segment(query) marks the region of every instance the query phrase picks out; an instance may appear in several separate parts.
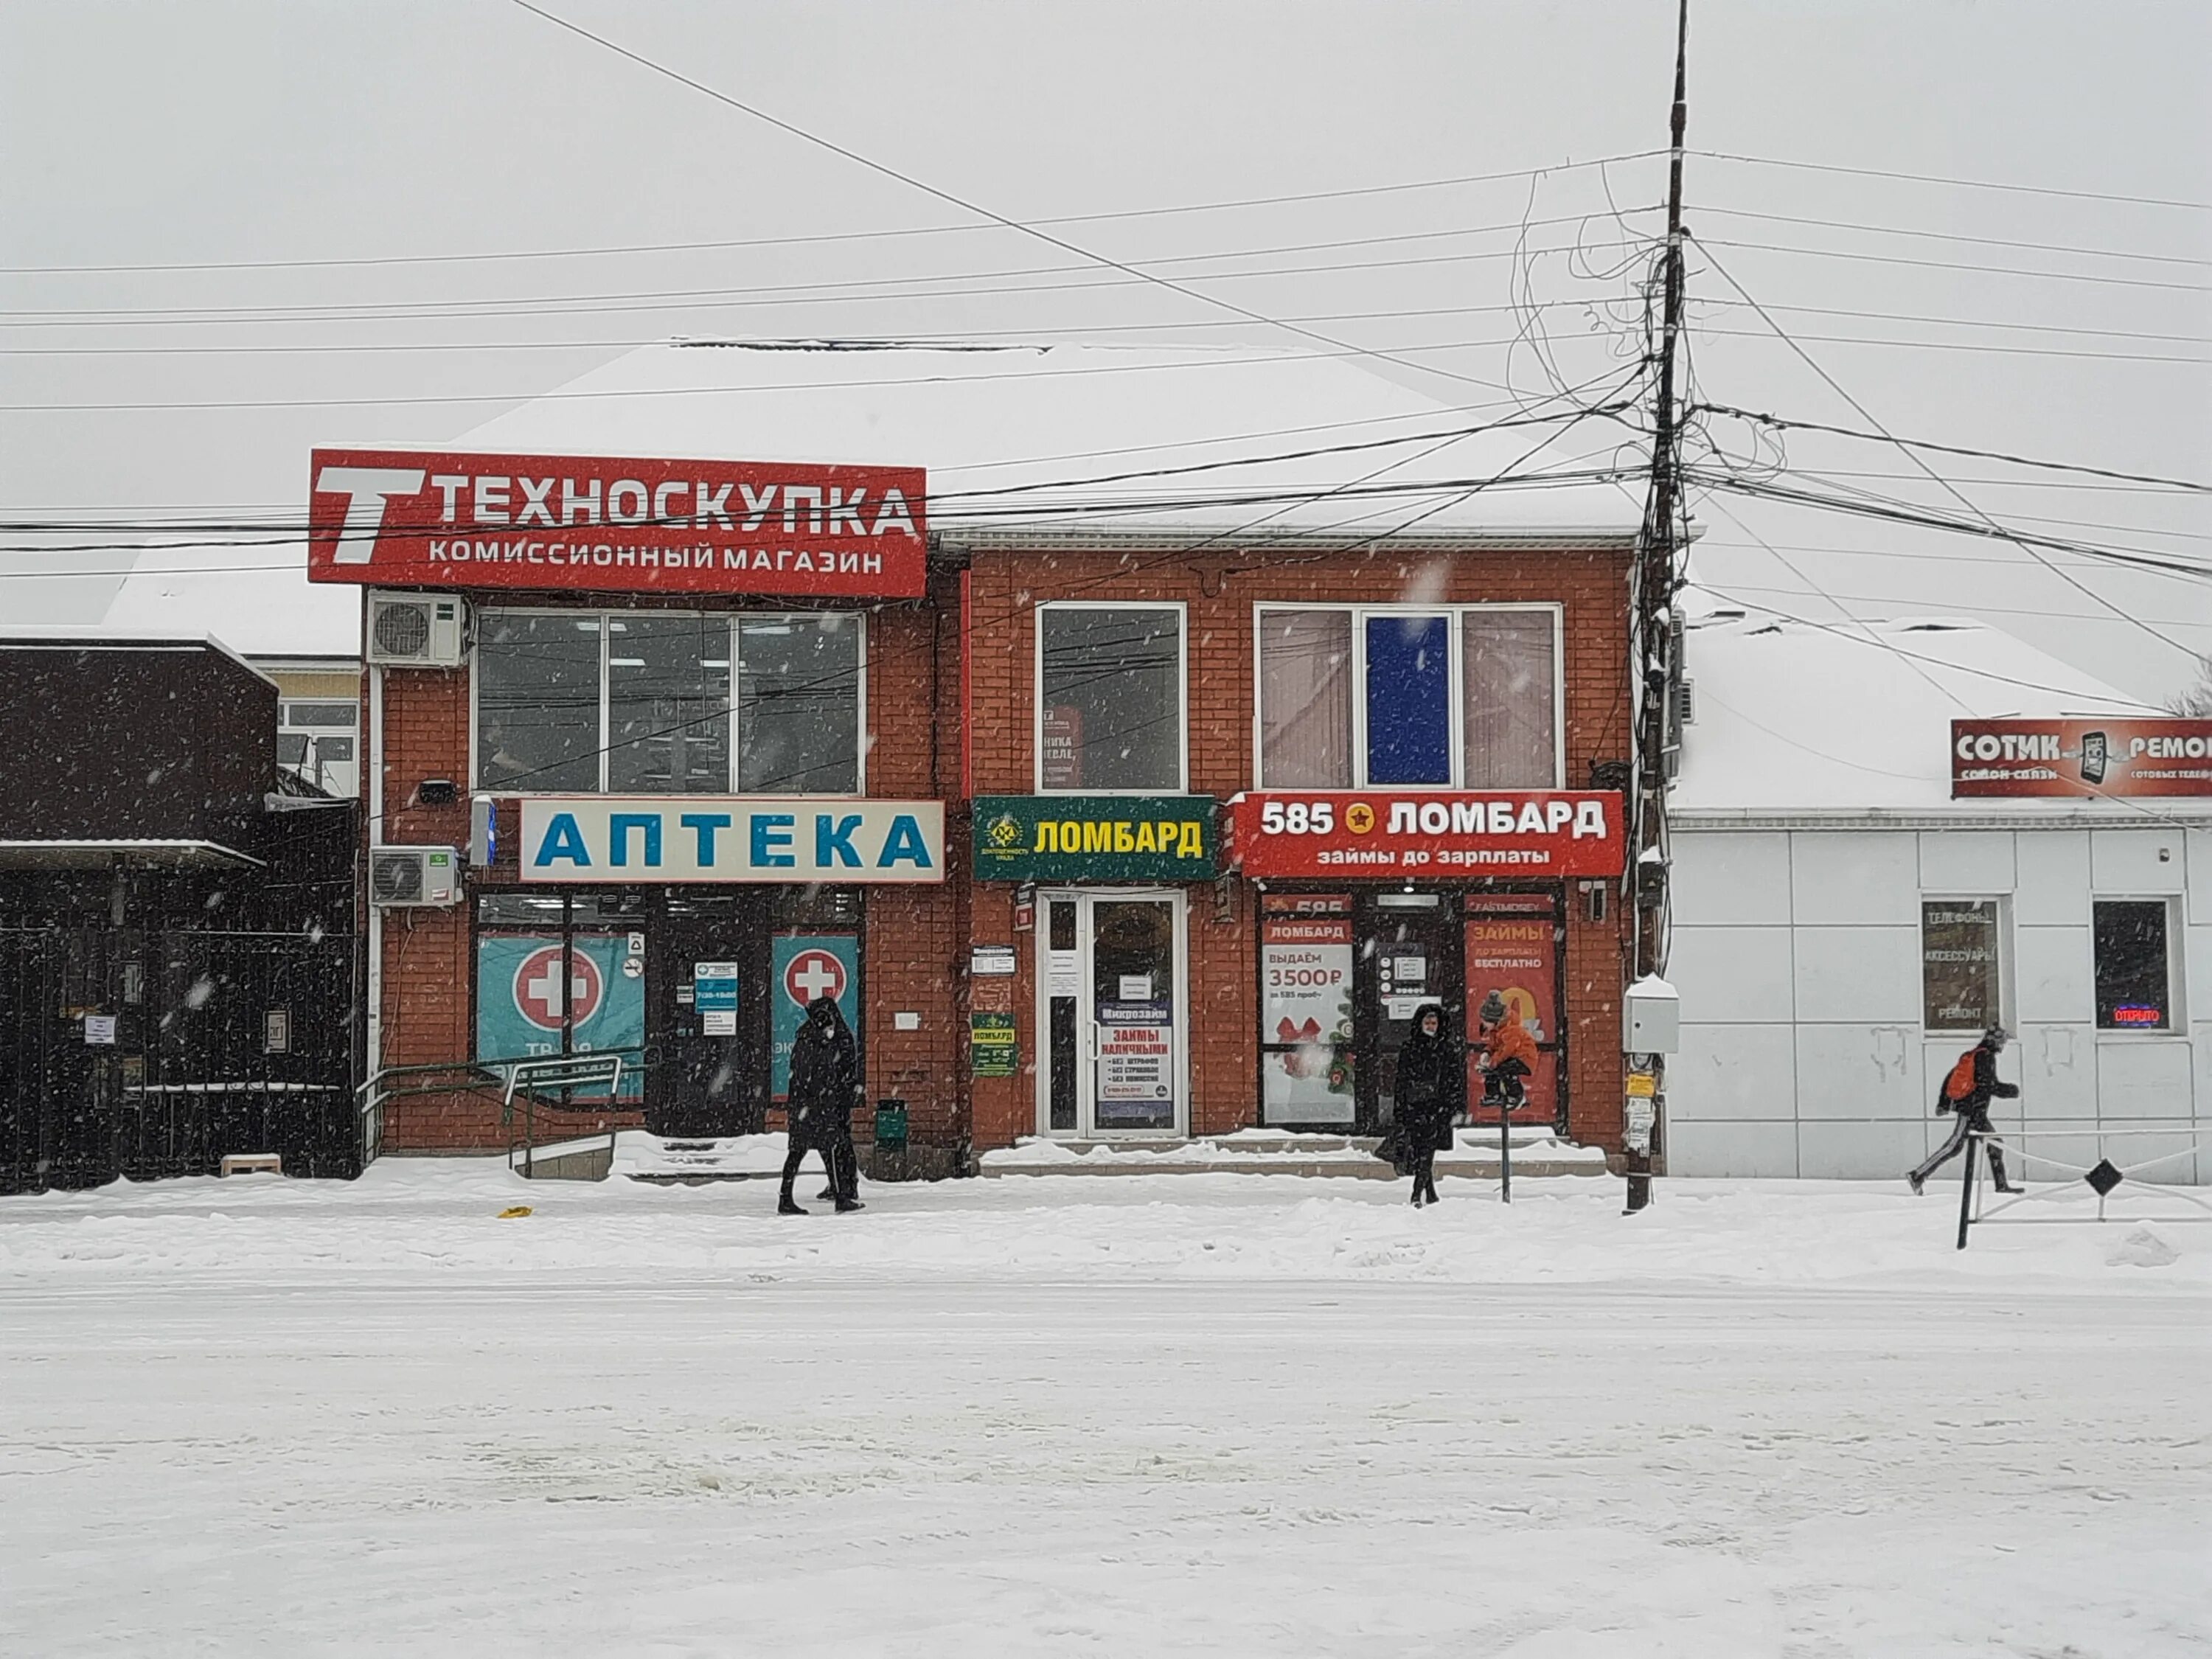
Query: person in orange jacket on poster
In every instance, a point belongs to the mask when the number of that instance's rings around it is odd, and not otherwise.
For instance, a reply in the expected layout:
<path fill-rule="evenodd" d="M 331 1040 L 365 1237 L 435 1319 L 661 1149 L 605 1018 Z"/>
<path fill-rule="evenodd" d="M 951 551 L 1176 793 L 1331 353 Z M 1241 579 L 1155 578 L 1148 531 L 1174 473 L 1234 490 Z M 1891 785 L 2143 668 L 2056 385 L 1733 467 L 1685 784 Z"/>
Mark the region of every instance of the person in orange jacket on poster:
<path fill-rule="evenodd" d="M 1537 1055 L 1536 1042 L 1499 991 L 1493 989 L 1486 996 L 1478 1011 L 1477 1042 L 1486 1080 L 1483 1104 L 1516 1110 L 1527 1102 L 1523 1080 L 1533 1073 Z"/>

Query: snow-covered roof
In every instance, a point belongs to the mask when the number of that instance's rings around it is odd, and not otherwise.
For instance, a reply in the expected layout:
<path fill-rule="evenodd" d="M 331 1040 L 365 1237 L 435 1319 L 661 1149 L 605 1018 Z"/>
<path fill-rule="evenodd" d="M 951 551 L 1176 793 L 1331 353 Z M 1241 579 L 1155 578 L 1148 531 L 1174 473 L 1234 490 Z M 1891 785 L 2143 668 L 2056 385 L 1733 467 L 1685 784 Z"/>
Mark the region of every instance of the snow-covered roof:
<path fill-rule="evenodd" d="M 1134 532 L 1250 528 L 1240 545 L 1280 535 L 1385 540 L 1392 534 L 1593 544 L 1633 537 L 1641 495 L 1606 483 L 1470 490 L 1473 482 L 1542 465 L 1606 469 L 1626 430 L 1597 416 L 1573 427 L 1528 422 L 1568 408 L 1468 385 L 1464 399 L 1444 404 L 1346 359 L 1304 352 L 1102 345 L 908 344 L 811 341 L 697 341 L 636 349 L 453 440 L 428 439 L 423 449 L 919 465 L 930 471 L 933 528 L 956 539 L 1025 526 L 1109 546 Z M 215 632 L 246 653 L 354 655 L 360 638 L 359 590 L 306 582 L 304 545 L 226 555 L 226 562 L 269 568 L 209 571 L 206 552 L 146 553 L 111 604 L 106 625 L 126 632 L 161 627 Z M 1455 439 L 1451 434 L 1498 421 L 1515 423 L 1495 433 Z M 1205 469 L 1147 478 L 1126 475 L 1194 465 Z M 1553 431 L 1559 444 L 1522 462 Z"/>
<path fill-rule="evenodd" d="M 1465 483 L 1509 470 L 1552 428 L 1527 425 L 1450 442 L 1448 434 L 1488 422 L 1526 420 L 1513 403 L 1480 386 L 1449 405 L 1407 389 L 1347 359 L 1306 353 L 1102 345 L 844 345 L 822 342 L 702 342 L 641 348 L 469 432 L 459 447 L 497 452 L 708 457 L 923 466 L 930 472 L 933 529 L 945 532 L 1042 522 L 1076 536 L 1166 525 L 1237 526 L 1265 518 L 1268 529 L 1386 531 L 1419 520 L 1418 528 L 1633 534 L 1641 498 L 1604 483 L 1470 493 Z M 1601 451 L 1578 468 L 1605 467 L 1625 430 L 1598 416 L 1576 428 L 1531 466 Z M 1206 470 L 1145 479 L 1128 474 L 1203 465 Z M 1321 502 L 1276 498 L 1340 489 Z M 1348 445 L 1370 446 L 1328 454 L 1303 453 Z M 1431 441 L 1371 446 L 1426 434 Z"/>
<path fill-rule="evenodd" d="M 106 650 L 149 649 L 208 649 L 222 655 L 273 686 L 275 683 L 224 639 L 195 627 L 179 625 L 128 628 L 117 626 L 112 620 L 98 624 L 0 623 L 0 648 L 31 647 L 61 649 L 80 647 Z"/>
<path fill-rule="evenodd" d="M 1813 624 L 1722 610 L 1690 622 L 1684 649 L 1685 672 L 1692 686 L 1693 720 L 1685 729 L 1681 770 L 1669 799 L 1672 812 L 1945 813 L 1955 809 L 1949 793 L 1949 721 L 1966 718 L 2154 715 L 2162 713 L 2005 632 L 1973 620 L 1934 617 Z M 1955 804 L 1978 815 L 2016 811 L 2029 816 L 2085 807 L 2127 814 L 2124 804 L 1979 800 Z"/>

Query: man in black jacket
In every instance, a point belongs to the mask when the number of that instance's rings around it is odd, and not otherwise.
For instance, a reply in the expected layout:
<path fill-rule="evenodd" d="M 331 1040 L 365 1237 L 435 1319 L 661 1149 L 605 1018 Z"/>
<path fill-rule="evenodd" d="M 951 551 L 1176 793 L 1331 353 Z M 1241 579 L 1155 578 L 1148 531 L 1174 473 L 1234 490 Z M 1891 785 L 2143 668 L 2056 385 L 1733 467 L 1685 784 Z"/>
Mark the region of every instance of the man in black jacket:
<path fill-rule="evenodd" d="M 850 1114 L 860 1094 L 857 1044 L 834 999 L 824 995 L 810 1004 L 793 1048 L 787 1100 L 788 1152 L 782 1171 L 778 1213 L 789 1216 L 807 1213 L 793 1199 L 793 1187 L 801 1163 L 809 1151 L 820 1152 L 838 1212 L 864 1208 L 857 1195 L 857 1162 L 851 1134 Z"/>
<path fill-rule="evenodd" d="M 1913 1193 L 1920 1194 L 1932 1172 L 1966 1147 L 1971 1133 L 1995 1134 L 1988 1113 L 1991 1098 L 2017 1098 L 2020 1088 L 1997 1079 L 1995 1061 L 2011 1036 L 2000 1025 L 1991 1025 L 1974 1049 L 1963 1055 L 1947 1077 L 1936 1102 L 1938 1115 L 1949 1111 L 1957 1117 L 1954 1131 L 1948 1141 L 1907 1176 Z M 1993 1139 L 1984 1142 L 1996 1190 L 2004 1194 L 2022 1191 L 2008 1182 L 2000 1146 Z"/>

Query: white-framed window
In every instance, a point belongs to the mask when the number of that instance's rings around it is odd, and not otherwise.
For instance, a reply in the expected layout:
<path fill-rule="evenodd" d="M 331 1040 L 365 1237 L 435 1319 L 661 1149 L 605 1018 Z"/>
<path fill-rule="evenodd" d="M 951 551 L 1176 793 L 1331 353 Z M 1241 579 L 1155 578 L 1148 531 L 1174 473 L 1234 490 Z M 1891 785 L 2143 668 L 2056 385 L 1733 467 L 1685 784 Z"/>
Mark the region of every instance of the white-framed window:
<path fill-rule="evenodd" d="M 1923 896 L 1922 902 L 1922 957 L 1924 1030 L 1929 1033 L 1980 1033 L 1994 1024 L 2008 1024 L 2007 998 L 2009 988 L 2005 901 L 1995 896 L 1948 897 Z"/>
<path fill-rule="evenodd" d="M 1263 603 L 1255 606 L 1255 777 L 1261 788 L 1310 790 L 1394 787 L 1477 789 L 1560 787 L 1563 781 L 1565 721 L 1563 613 L 1559 605 L 1314 605 Z"/>
<path fill-rule="evenodd" d="M 2094 1022 L 2099 1031 L 2169 1033 L 2181 1029 L 2179 1009 L 2182 989 L 2176 948 L 2179 938 L 2173 902 L 2170 897 L 2097 897 L 2092 900 Z"/>
<path fill-rule="evenodd" d="M 478 790 L 524 793 L 859 794 L 864 790 L 866 619 L 851 611 L 795 613 L 541 611 L 489 608 L 477 611 L 473 674 L 473 775 Z"/>
<path fill-rule="evenodd" d="M 1037 605 L 1035 733 L 1036 787 L 1040 793 L 1176 793 L 1186 789 L 1186 615 L 1182 604 L 1053 601 Z"/>

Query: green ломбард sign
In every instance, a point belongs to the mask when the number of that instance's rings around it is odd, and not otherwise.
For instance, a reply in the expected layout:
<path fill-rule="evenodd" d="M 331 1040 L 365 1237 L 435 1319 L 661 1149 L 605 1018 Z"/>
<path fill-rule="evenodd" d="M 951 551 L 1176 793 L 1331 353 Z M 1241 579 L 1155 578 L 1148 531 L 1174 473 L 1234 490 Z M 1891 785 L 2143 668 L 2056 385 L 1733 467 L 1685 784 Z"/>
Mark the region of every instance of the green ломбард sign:
<path fill-rule="evenodd" d="M 1014 1016 L 1010 1013 L 976 1012 L 970 1013 L 971 1075 L 977 1077 L 1011 1077 L 1018 1073 L 1018 1049 Z"/>
<path fill-rule="evenodd" d="M 1209 795 L 1146 796 L 1071 794 L 975 797 L 973 803 L 973 863 L 975 879 L 1011 881 L 1190 883 L 1212 880 L 1217 875 L 1216 799 Z"/>

